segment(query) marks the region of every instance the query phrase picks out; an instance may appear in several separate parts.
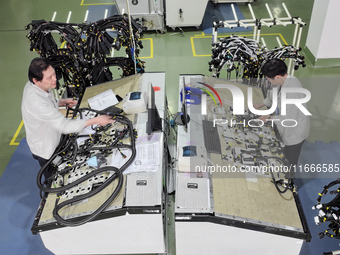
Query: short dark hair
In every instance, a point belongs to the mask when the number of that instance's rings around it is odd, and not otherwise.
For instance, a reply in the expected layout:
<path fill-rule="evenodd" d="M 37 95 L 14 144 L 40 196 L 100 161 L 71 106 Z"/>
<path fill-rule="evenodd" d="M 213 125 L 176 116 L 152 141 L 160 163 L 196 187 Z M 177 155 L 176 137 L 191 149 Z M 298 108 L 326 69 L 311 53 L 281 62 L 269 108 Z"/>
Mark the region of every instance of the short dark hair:
<path fill-rule="evenodd" d="M 31 61 L 28 72 L 28 77 L 31 83 L 32 82 L 33 84 L 33 79 L 34 77 L 37 81 L 41 81 L 43 78 L 43 71 L 45 71 L 51 65 L 49 61 L 49 60 L 36 57 L 38 58 L 35 58 Z"/>
<path fill-rule="evenodd" d="M 269 78 L 273 78 L 278 75 L 283 76 L 287 74 L 287 66 L 284 61 L 283 61 L 279 59 L 272 59 L 265 63 L 261 70 L 262 70 L 263 75 Z"/>

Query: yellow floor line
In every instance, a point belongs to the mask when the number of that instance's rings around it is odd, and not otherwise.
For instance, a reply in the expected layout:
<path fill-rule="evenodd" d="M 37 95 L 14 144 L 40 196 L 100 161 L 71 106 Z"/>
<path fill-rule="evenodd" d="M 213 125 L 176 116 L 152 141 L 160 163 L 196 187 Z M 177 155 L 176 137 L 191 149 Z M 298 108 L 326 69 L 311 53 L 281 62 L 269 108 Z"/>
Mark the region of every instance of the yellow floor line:
<path fill-rule="evenodd" d="M 194 41 L 193 39 L 196 37 L 191 37 L 190 39 L 191 43 L 192 51 L 194 57 L 201 56 L 203 55 L 197 55 L 195 50 Z M 196 38 L 198 38 L 197 36 Z"/>
<path fill-rule="evenodd" d="M 19 142 L 15 142 L 17 138 L 17 137 L 19 134 L 22 128 L 24 123 L 23 124 L 23 120 L 22 120 L 12 139 L 9 144 L 10 145 L 19 145 Z"/>
<path fill-rule="evenodd" d="M 144 38 L 140 40 L 150 40 L 150 56 L 146 57 L 139 57 L 142 58 L 153 58 L 153 38 Z"/>
<path fill-rule="evenodd" d="M 280 32 L 279 35 L 281 38 L 284 44 L 284 45 L 288 45 L 288 44 Z"/>

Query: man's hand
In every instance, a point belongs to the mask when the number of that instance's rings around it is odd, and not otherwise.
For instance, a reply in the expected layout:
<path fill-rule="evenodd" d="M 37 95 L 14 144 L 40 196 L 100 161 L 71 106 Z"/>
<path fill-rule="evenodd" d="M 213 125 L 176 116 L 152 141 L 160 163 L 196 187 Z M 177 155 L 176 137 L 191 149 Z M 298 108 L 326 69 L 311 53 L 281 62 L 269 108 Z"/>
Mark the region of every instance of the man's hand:
<path fill-rule="evenodd" d="M 75 106 L 76 106 L 77 102 L 77 101 L 71 98 L 66 98 L 68 99 L 60 99 L 59 102 L 59 106 L 65 106 L 71 108 Z"/>
<path fill-rule="evenodd" d="M 112 118 L 111 116 L 106 115 L 102 115 L 91 119 L 88 119 L 86 122 L 86 126 L 94 125 L 95 124 L 99 124 L 97 125 L 102 126 L 115 122 Z"/>
<path fill-rule="evenodd" d="M 263 115 L 259 117 L 259 119 L 266 123 L 268 120 L 268 118 L 269 120 L 271 116 L 269 115 Z"/>

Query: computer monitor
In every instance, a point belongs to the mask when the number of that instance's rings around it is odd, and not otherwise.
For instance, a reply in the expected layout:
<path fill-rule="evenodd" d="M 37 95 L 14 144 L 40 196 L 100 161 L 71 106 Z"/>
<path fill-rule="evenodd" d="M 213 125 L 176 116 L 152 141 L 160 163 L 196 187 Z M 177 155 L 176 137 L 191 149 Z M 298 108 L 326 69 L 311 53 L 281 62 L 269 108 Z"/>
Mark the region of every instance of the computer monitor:
<path fill-rule="evenodd" d="M 186 130 L 187 130 L 187 124 L 188 124 L 190 120 L 188 115 L 187 112 L 187 107 L 186 96 L 186 92 L 185 79 L 183 75 L 183 83 L 182 100 L 182 112 L 183 124 Z"/>
<path fill-rule="evenodd" d="M 147 116 L 146 131 L 148 135 L 151 135 L 152 132 L 162 130 L 162 124 L 160 116 L 155 103 L 155 93 L 153 87 L 151 83 L 149 83 L 148 86 L 148 101 Z"/>
<path fill-rule="evenodd" d="M 187 131 L 189 120 L 190 122 L 190 118 L 188 114 L 187 113 L 187 103 L 186 92 L 185 79 L 183 75 L 183 81 L 181 93 L 181 104 L 182 104 L 181 108 L 181 112 L 176 113 L 174 117 L 174 122 L 178 125 L 184 126 L 185 130 L 186 131 Z"/>

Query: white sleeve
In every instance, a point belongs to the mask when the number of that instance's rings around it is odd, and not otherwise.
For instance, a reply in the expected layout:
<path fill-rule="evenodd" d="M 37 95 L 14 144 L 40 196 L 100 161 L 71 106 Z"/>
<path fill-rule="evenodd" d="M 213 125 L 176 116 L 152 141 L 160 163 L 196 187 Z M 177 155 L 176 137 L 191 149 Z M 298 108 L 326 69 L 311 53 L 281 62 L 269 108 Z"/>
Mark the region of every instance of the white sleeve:
<path fill-rule="evenodd" d="M 56 108 L 51 104 L 44 102 L 40 101 L 40 102 L 31 105 L 32 109 L 30 110 L 34 111 L 34 116 L 39 120 L 45 122 L 47 122 L 50 127 L 56 129 L 60 132 L 64 134 L 75 133 L 79 132 L 84 128 L 86 124 L 86 120 L 84 120 L 66 119 L 64 115 Z"/>

